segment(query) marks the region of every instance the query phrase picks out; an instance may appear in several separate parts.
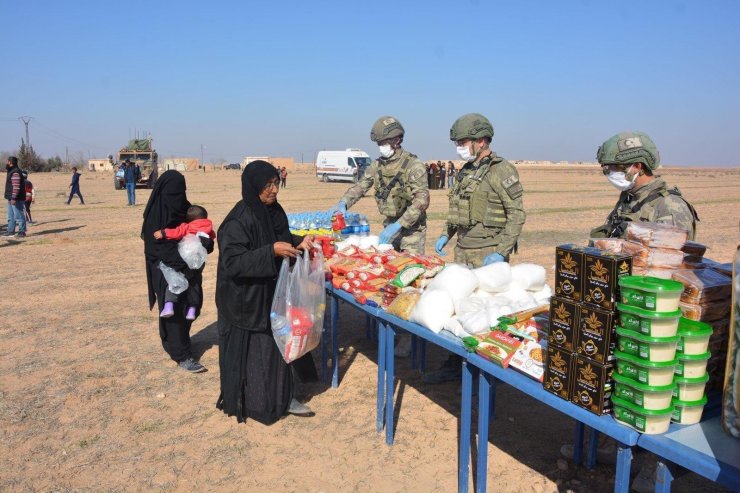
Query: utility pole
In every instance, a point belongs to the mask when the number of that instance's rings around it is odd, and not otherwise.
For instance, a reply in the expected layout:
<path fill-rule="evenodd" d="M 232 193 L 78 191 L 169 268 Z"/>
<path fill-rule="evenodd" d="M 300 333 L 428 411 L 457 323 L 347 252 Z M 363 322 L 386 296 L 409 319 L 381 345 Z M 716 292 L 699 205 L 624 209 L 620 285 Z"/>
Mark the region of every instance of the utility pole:
<path fill-rule="evenodd" d="M 25 127 L 26 147 L 27 145 L 30 149 L 30 142 L 28 125 L 32 119 L 32 117 L 27 116 L 23 116 L 19 118 L 19 119 L 24 123 Z"/>
<path fill-rule="evenodd" d="M 204 148 L 203 144 L 200 145 L 201 151 L 201 165 L 205 173 L 204 153 Z"/>

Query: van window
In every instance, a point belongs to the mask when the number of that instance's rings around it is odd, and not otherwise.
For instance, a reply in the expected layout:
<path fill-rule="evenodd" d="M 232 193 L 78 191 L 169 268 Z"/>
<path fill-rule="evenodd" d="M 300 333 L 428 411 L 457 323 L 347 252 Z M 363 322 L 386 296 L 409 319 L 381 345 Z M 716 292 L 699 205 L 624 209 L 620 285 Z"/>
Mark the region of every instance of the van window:
<path fill-rule="evenodd" d="M 348 158 L 347 161 L 348 166 L 352 168 L 354 168 L 356 166 L 352 158 Z"/>
<path fill-rule="evenodd" d="M 372 160 L 368 157 L 356 157 L 355 160 L 360 167 L 365 167 L 370 165 Z"/>

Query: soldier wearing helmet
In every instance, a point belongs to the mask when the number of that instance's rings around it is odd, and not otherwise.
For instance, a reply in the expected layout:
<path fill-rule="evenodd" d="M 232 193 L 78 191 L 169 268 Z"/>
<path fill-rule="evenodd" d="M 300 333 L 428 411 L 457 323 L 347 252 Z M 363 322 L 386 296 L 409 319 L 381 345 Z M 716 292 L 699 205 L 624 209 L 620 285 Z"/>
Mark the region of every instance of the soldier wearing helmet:
<path fill-rule="evenodd" d="M 662 178 L 654 173 L 660 166 L 660 156 L 654 143 L 648 135 L 642 132 L 623 132 L 611 137 L 598 148 L 597 159 L 601 166 L 603 173 L 611 184 L 621 192 L 619 200 L 603 225 L 591 231 L 591 238 L 616 237 L 624 237 L 628 221 L 647 221 L 668 224 L 687 230 L 689 234 L 689 239 L 694 239 L 698 217 L 694 208 L 683 197 L 677 187 L 670 189 Z"/>
<path fill-rule="evenodd" d="M 378 144 L 380 157 L 371 163 L 359 181 L 346 192 L 336 207 L 337 210 L 344 212 L 364 196 L 371 187 L 375 186 L 375 198 L 379 211 L 384 217 L 384 228 L 378 240 L 382 243 L 392 243 L 397 250 L 403 250 L 415 253 L 423 253 L 426 233 L 426 211 L 429 205 L 430 198 L 425 166 L 418 158 L 401 147 L 404 135 L 404 128 L 398 120 L 391 116 L 383 116 L 376 121 L 372 127 L 370 135 L 372 141 Z"/>
<path fill-rule="evenodd" d="M 517 171 L 511 163 L 492 152 L 490 146 L 494 132 L 490 121 L 482 115 L 473 113 L 464 115 L 456 120 L 450 130 L 450 140 L 456 143 L 458 155 L 465 163 L 459 173 L 457 181 L 449 194 L 449 208 L 445 230 L 436 242 L 435 251 L 441 255 L 446 255 L 444 248 L 450 239 L 457 233 L 457 243 L 455 249 L 455 262 L 477 267 L 500 261 L 508 261 L 509 255 L 514 251 L 526 217 L 523 205 L 523 190 Z"/>

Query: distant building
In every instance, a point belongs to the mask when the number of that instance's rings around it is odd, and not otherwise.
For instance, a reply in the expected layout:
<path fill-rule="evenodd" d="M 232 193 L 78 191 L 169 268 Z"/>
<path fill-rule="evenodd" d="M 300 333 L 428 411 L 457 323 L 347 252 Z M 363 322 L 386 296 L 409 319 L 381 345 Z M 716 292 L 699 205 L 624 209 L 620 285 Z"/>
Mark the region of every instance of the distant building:
<path fill-rule="evenodd" d="M 111 161 L 107 158 L 103 159 L 92 159 L 88 160 L 88 171 L 113 171 L 113 165 Z"/>
<path fill-rule="evenodd" d="M 261 160 L 266 161 L 272 164 L 276 167 L 286 167 L 287 170 L 292 171 L 296 169 L 296 165 L 294 159 L 291 157 L 280 157 L 258 156 L 246 156 L 242 161 L 242 168 L 246 167 L 250 163 L 257 160 Z"/>
<path fill-rule="evenodd" d="M 193 171 L 200 169 L 200 159 L 189 157 L 173 157 L 171 158 L 167 158 L 162 161 L 160 165 L 161 170 Z"/>

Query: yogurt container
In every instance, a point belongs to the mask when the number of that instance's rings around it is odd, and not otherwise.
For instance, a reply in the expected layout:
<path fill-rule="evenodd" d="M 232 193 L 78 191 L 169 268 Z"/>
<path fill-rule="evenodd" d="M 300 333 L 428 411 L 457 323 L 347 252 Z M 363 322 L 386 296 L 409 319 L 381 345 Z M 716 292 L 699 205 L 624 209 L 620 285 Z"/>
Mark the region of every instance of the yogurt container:
<path fill-rule="evenodd" d="M 619 324 L 626 329 L 635 331 L 653 337 L 671 337 L 677 334 L 681 313 L 680 309 L 669 312 L 655 312 L 632 306 L 621 303 L 617 303 L 617 308 L 619 312 Z"/>
<path fill-rule="evenodd" d="M 707 363 L 711 355 L 708 351 L 704 353 L 697 355 L 678 354 L 675 369 L 675 374 L 679 376 L 692 379 L 701 377 L 706 374 L 706 369 Z"/>
<path fill-rule="evenodd" d="M 676 349 L 679 338 L 678 336 L 660 338 L 647 336 L 621 327 L 616 327 L 617 339 L 617 349 L 622 352 L 631 355 L 653 362 L 673 362 L 676 356 Z"/>
<path fill-rule="evenodd" d="M 664 362 L 653 362 L 619 351 L 615 351 L 614 355 L 617 361 L 617 373 L 621 375 L 647 385 L 660 387 L 670 385 L 673 383 L 675 360 Z"/>
<path fill-rule="evenodd" d="M 673 422 L 684 425 L 689 425 L 699 423 L 701 419 L 704 407 L 707 402 L 706 395 L 700 399 L 695 401 L 689 401 L 673 400 L 674 409 L 671 418 Z"/>
<path fill-rule="evenodd" d="M 651 311 L 660 312 L 674 312 L 679 309 L 679 300 L 684 288 L 683 284 L 677 281 L 645 276 L 626 276 L 619 279 L 622 303 Z"/>
<path fill-rule="evenodd" d="M 661 434 L 668 430 L 674 410 L 673 406 L 660 410 L 648 410 L 617 397 L 612 397 L 613 409 L 613 413 L 616 420 L 631 427 L 644 434 Z"/>
<path fill-rule="evenodd" d="M 615 383 L 615 387 L 614 396 L 641 407 L 647 410 L 662 410 L 671 406 L 671 401 L 674 395 L 675 388 L 675 384 L 663 386 L 649 386 L 615 373 L 612 376 Z"/>
<path fill-rule="evenodd" d="M 675 398 L 682 401 L 695 401 L 699 400 L 704 396 L 705 386 L 709 379 L 709 374 L 705 372 L 704 376 L 697 378 L 687 378 L 675 376 L 674 379 L 676 386 L 673 392 L 674 399 Z"/>
<path fill-rule="evenodd" d="M 681 353 L 689 355 L 697 355 L 704 354 L 708 349 L 709 340 L 713 331 L 712 326 L 706 323 L 691 320 L 681 317 L 678 326 L 679 340 L 677 350 Z"/>

